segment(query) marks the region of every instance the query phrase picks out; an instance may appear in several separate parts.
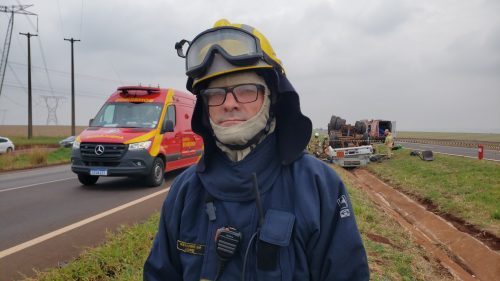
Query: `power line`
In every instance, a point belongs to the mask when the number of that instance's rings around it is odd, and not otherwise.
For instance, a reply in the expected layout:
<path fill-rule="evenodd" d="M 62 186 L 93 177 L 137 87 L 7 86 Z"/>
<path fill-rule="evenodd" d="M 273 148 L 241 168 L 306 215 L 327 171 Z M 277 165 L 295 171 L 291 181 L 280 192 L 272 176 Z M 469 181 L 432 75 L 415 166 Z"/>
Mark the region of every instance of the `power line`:
<path fill-rule="evenodd" d="M 59 17 L 61 28 L 61 33 L 64 38 L 64 27 L 62 18 L 62 14 L 60 5 L 60 1 L 58 0 L 56 1 L 57 3 L 59 15 Z"/>
<path fill-rule="evenodd" d="M 22 83 L 14 69 L 9 65 L 8 66 L 12 73 L 14 77 L 17 81 L 19 85 L 22 85 Z M 36 100 L 34 100 L 35 106 L 39 106 L 40 105 L 38 101 Z"/>
<path fill-rule="evenodd" d="M 80 97 L 81 96 L 106 99 L 109 96 L 97 93 L 79 90 L 75 92 L 78 93 Z M 7 83 L 5 83 L 5 86 L 13 88 L 27 89 L 27 86 L 23 85 L 20 86 Z M 33 87 L 32 89 L 37 91 L 44 92 L 51 92 L 51 90 L 38 87 Z M 63 94 L 67 95 L 70 91 L 71 90 L 55 90 L 52 92 L 56 93 Z"/>
<path fill-rule="evenodd" d="M 44 65 L 45 70 L 47 77 L 48 82 L 50 89 L 53 89 L 49 74 L 47 69 L 47 65 L 44 52 L 43 45 L 41 40 L 40 37 L 37 37 L 39 43 L 39 47 L 41 52 L 42 61 Z M 35 26 L 27 14 L 26 17 L 32 28 L 37 30 L 38 33 L 38 17 L 37 20 L 37 24 L 36 28 Z M 16 0 L 19 5 L 19 0 Z M 53 96 L 53 93 L 52 94 Z"/>
<path fill-rule="evenodd" d="M 75 72 L 75 75 L 81 77 L 86 77 L 89 79 L 100 80 L 114 82 L 119 82 L 121 86 L 122 85 L 124 84 L 116 72 L 116 71 L 113 66 L 114 65 L 111 65 L 114 72 L 117 75 L 118 79 L 114 79 L 97 76 Z M 62 74 L 71 75 L 71 73 L 67 71 L 57 70 L 48 68 L 49 72 L 57 73 Z M 22 66 L 27 66 L 27 64 L 18 62 L 14 62 L 10 61 L 9 64 L 12 64 Z M 31 65 L 33 69 L 39 69 L 43 70 L 45 68 L 38 66 Z M 130 82 L 126 82 L 129 84 L 134 84 L 136 83 Z"/>
<path fill-rule="evenodd" d="M 13 103 L 19 106 L 19 107 L 23 107 L 24 109 L 25 105 L 19 103 L 15 100 L 11 98 L 6 95 L 3 95 L 3 98 L 5 98 L 9 100 Z"/>

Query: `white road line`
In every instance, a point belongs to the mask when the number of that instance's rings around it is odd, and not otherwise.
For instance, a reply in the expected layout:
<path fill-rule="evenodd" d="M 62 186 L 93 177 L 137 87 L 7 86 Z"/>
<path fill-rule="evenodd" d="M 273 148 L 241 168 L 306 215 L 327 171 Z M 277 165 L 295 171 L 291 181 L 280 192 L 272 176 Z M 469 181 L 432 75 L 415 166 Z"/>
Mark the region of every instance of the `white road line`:
<path fill-rule="evenodd" d="M 0 190 L 0 193 L 3 192 L 15 190 L 25 188 L 31 187 L 35 186 L 40 185 L 57 182 L 73 179 L 77 179 L 74 177 L 70 177 L 72 178 L 67 178 L 56 180 L 40 183 L 33 184 L 17 187 L 9 188 Z"/>
<path fill-rule="evenodd" d="M 79 227 L 97 220 L 110 215 L 127 208 L 159 195 L 166 192 L 170 190 L 170 185 L 169 187 L 154 193 L 130 202 L 109 210 L 88 218 L 64 227 L 54 231 L 20 244 L 7 249 L 0 252 L 0 259 L 45 241 L 54 237 L 70 231 Z"/>
<path fill-rule="evenodd" d="M 434 148 L 437 146 L 427 145 L 423 145 L 420 147 L 425 148 Z"/>

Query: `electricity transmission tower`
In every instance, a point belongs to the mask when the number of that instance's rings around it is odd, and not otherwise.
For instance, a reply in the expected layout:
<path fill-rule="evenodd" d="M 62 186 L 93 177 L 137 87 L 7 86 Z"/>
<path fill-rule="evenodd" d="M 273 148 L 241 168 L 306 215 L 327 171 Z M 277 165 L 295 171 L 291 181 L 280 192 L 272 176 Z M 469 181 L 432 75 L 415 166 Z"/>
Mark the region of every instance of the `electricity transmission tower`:
<path fill-rule="evenodd" d="M 44 95 L 40 97 L 43 98 L 47 107 L 48 113 L 46 125 L 50 125 L 52 122 L 54 125 L 58 125 L 57 112 L 57 108 L 59 104 L 59 102 L 65 100 L 66 97 L 60 96 L 48 96 Z"/>
<path fill-rule="evenodd" d="M 20 5 L 6 6 L 0 5 L 0 12 L 10 13 L 10 16 L 3 48 L 2 51 L 2 55 L 0 63 L 0 96 L 2 91 L 5 74 L 10 48 L 12 34 L 14 21 L 14 15 L 16 14 L 35 15 L 36 17 L 37 14 L 24 10 L 34 5 Z"/>

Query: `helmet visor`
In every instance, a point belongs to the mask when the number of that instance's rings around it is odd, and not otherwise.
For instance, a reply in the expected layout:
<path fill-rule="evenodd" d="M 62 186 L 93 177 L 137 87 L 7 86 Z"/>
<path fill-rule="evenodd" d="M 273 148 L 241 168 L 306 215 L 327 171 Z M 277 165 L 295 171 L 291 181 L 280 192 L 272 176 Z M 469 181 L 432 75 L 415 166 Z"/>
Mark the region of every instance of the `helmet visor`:
<path fill-rule="evenodd" d="M 211 63 L 215 53 L 220 53 L 226 60 L 235 65 L 243 65 L 255 63 L 258 59 L 264 57 L 258 43 L 258 39 L 251 34 L 243 30 L 229 27 L 221 28 L 211 29 L 197 36 L 192 42 L 187 50 L 186 59 L 186 73 L 189 77 L 196 78 L 203 74 Z"/>

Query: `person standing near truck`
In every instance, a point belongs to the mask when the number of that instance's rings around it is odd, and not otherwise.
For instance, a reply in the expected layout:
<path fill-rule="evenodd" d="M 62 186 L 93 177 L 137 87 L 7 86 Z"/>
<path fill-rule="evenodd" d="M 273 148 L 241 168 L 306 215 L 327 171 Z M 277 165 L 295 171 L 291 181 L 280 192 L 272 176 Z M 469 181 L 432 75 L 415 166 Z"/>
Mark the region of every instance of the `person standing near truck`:
<path fill-rule="evenodd" d="M 309 153 L 313 155 L 318 156 L 318 155 L 320 151 L 320 144 L 319 133 L 315 133 L 313 138 L 310 140 L 307 148 Z"/>
<path fill-rule="evenodd" d="M 158 231 L 149 256 L 144 264 L 144 281 L 214 280 L 370 280 L 366 255 L 357 227 L 349 197 L 342 181 L 328 165 L 304 152 L 312 130 L 311 120 L 301 113 L 298 95 L 287 78 L 283 66 L 265 37 L 253 27 L 241 24 L 232 24 L 226 20 L 218 20 L 214 27 L 203 32 L 190 41 L 184 40 L 176 44 L 178 55 L 186 59 L 187 88 L 198 97 L 192 119 L 192 130 L 203 137 L 205 146 L 204 155 L 196 167 L 189 168 L 175 179 L 162 208 Z M 185 54 L 183 47 L 185 43 L 190 44 Z"/>
<path fill-rule="evenodd" d="M 391 132 L 387 129 L 385 129 L 384 133 L 386 137 L 384 143 L 387 149 L 387 157 L 390 159 L 392 156 L 392 149 L 394 146 L 394 139 Z"/>

